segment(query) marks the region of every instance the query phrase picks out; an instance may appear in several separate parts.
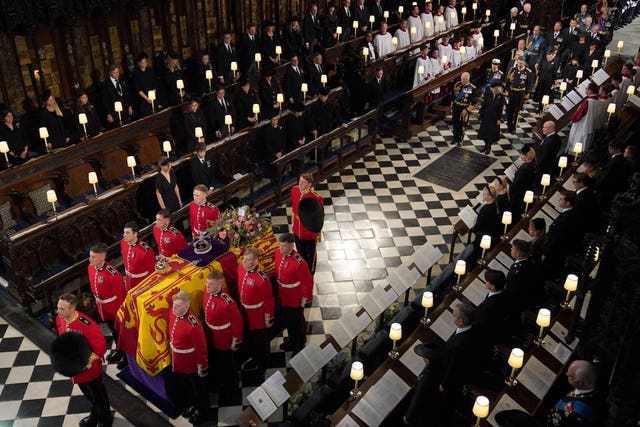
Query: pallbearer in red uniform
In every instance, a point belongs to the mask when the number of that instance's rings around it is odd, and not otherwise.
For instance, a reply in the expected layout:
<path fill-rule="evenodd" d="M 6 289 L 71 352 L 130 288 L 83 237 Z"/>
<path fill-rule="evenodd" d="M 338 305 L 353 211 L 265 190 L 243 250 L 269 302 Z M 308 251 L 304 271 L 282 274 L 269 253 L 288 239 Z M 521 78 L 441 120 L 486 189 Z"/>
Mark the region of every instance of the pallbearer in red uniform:
<path fill-rule="evenodd" d="M 308 173 L 300 174 L 299 181 L 299 185 L 292 187 L 291 192 L 293 218 L 293 233 L 295 237 L 296 248 L 299 253 L 307 263 L 312 274 L 315 274 L 316 258 L 316 242 L 323 225 L 324 215 L 324 204 L 323 197 L 314 190 L 312 185 L 313 181 L 312 175 Z"/>
<path fill-rule="evenodd" d="M 210 376 L 210 384 L 219 387 L 221 398 L 225 393 L 223 392 L 236 390 L 238 385 L 234 360 L 234 353 L 243 339 L 244 325 L 238 306 L 228 293 L 222 290 L 224 275 L 220 270 L 213 270 L 207 277 L 203 304 L 206 335 L 210 338 L 209 355 L 210 364 L 216 368 L 216 374 Z"/>
<path fill-rule="evenodd" d="M 139 227 L 135 221 L 130 221 L 125 224 L 123 231 L 123 238 L 121 241 L 121 251 L 126 277 L 125 283 L 127 292 L 138 284 L 154 271 L 156 259 L 154 251 L 145 242 L 138 240 L 138 235 Z"/>
<path fill-rule="evenodd" d="M 76 296 L 70 293 L 63 293 L 59 298 L 57 305 L 57 313 L 56 324 L 57 330 L 60 335 L 66 332 L 72 331 L 82 334 L 88 341 L 92 352 L 84 371 L 71 378 L 73 383 L 77 384 L 92 405 L 90 415 L 82 419 L 79 423 L 80 427 L 99 426 L 112 426 L 112 418 L 108 396 L 102 381 L 102 359 L 106 351 L 106 341 L 99 327 L 92 319 L 76 310 L 78 302 Z"/>
<path fill-rule="evenodd" d="M 209 229 L 208 221 L 216 221 L 220 214 L 219 209 L 214 204 L 206 202 L 206 198 L 208 193 L 208 189 L 204 184 L 199 184 L 194 187 L 193 194 L 194 199 L 190 204 L 190 218 L 191 230 L 194 240 Z"/>
<path fill-rule="evenodd" d="M 96 300 L 98 311 L 102 320 L 106 323 L 112 334 L 117 349 L 119 335 L 117 330 L 114 326 L 114 322 L 117 312 L 125 298 L 126 293 L 122 276 L 110 263 L 106 261 L 106 257 L 108 250 L 108 246 L 103 243 L 99 243 L 90 248 L 89 259 L 88 276 L 92 292 Z M 105 358 L 111 363 L 118 362 L 123 358 L 123 353 L 118 350 L 114 350 Z M 126 366 L 125 362 L 117 364 L 121 370 Z"/>
<path fill-rule="evenodd" d="M 272 326 L 274 318 L 274 300 L 271 283 L 265 273 L 257 267 L 260 252 L 257 248 L 247 247 L 244 252 L 242 264 L 238 266 L 238 278 L 240 297 L 247 329 L 247 337 L 250 353 L 259 371 L 265 371 L 269 354 L 269 345 L 266 329 Z"/>
<path fill-rule="evenodd" d="M 303 348 L 306 340 L 304 313 L 304 307 L 312 300 L 313 279 L 306 262 L 294 248 L 294 235 L 290 232 L 279 237 L 280 249 L 275 254 L 275 263 L 276 277 L 279 288 L 278 299 L 282 316 L 282 322 L 288 330 L 289 341 L 282 344 L 281 349 L 296 353 Z"/>
<path fill-rule="evenodd" d="M 160 209 L 155 216 L 156 220 L 153 229 L 153 234 L 155 239 L 159 254 L 160 255 L 168 259 L 182 249 L 188 245 L 183 235 L 175 227 L 171 226 L 170 211 L 167 209 Z"/>
<path fill-rule="evenodd" d="M 203 328 L 195 315 L 190 310 L 191 295 L 185 291 L 179 291 L 173 298 L 172 311 L 169 316 L 168 331 L 172 360 L 172 390 L 175 394 L 173 398 L 174 402 L 191 423 L 196 424 L 200 422 L 205 418 L 208 408 L 208 395 L 203 379 L 207 374 L 208 364 L 206 341 Z"/>

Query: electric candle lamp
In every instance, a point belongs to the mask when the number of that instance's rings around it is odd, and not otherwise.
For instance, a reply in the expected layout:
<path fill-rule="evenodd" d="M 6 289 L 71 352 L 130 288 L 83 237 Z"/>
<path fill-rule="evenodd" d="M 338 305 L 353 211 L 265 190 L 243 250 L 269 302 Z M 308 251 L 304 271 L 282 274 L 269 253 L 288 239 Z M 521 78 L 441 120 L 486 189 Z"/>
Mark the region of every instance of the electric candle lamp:
<path fill-rule="evenodd" d="M 398 14 L 402 15 L 404 11 L 404 10 L 403 6 L 399 6 L 398 9 Z"/>
<path fill-rule="evenodd" d="M 363 365 L 362 362 L 357 361 L 352 363 L 350 374 L 351 379 L 355 381 L 354 389 L 350 393 L 350 399 L 353 400 L 358 399 L 362 394 L 358 387 L 358 382 L 363 379 L 364 375 Z"/>
<path fill-rule="evenodd" d="M 399 353 L 396 349 L 397 341 L 402 338 L 402 328 L 400 323 L 392 323 L 390 329 L 389 333 L 389 337 L 393 342 L 392 350 L 389 353 L 389 357 L 394 360 L 399 357 Z"/>
<path fill-rule="evenodd" d="M 301 86 L 301 91 L 303 94 L 303 100 L 305 100 L 306 99 L 306 95 L 308 91 L 308 84 L 306 83 L 302 83 Z"/>
<path fill-rule="evenodd" d="M 580 81 L 583 77 L 583 70 L 577 70 L 576 74 L 577 82 L 578 86 L 580 83 Z"/>
<path fill-rule="evenodd" d="M 561 156 L 558 160 L 558 166 L 560 169 L 559 175 L 557 179 L 558 181 L 562 181 L 563 179 L 562 177 L 564 168 L 566 168 L 568 163 L 568 158 L 565 156 Z"/>
<path fill-rule="evenodd" d="M 628 86 L 626 93 L 629 96 L 634 95 L 635 93 L 636 87 L 633 85 L 629 85 L 631 86 Z"/>
<path fill-rule="evenodd" d="M 577 143 L 576 143 L 573 150 L 575 154 L 573 165 L 576 166 L 578 165 L 578 159 L 583 150 L 583 144 L 579 142 Z"/>
<path fill-rule="evenodd" d="M 47 137 L 48 139 L 49 137 L 48 129 L 45 127 L 40 127 L 39 130 L 39 134 L 40 138 L 44 140 L 44 142 L 47 153 L 51 152 L 50 151 L 49 145 L 47 141 Z"/>
<path fill-rule="evenodd" d="M 429 31 L 431 27 L 431 23 L 429 22 L 425 22 L 424 27 L 425 27 L 425 31 L 428 32 L 429 32 Z"/>
<path fill-rule="evenodd" d="M 550 174 L 543 174 L 541 178 L 541 182 L 540 182 L 543 188 L 542 189 L 542 193 L 540 197 L 542 200 L 546 200 L 546 194 L 545 196 L 546 191 L 546 187 L 550 185 L 550 183 L 551 179 Z"/>
<path fill-rule="evenodd" d="M 603 66 L 607 64 L 608 60 L 609 59 L 611 55 L 611 51 L 610 49 L 606 49 L 604 52 L 603 58 Z"/>
<path fill-rule="evenodd" d="M 478 7 L 477 2 L 475 2 L 472 4 L 472 8 L 475 12 L 476 11 Z"/>
<path fill-rule="evenodd" d="M 443 66 L 447 64 L 448 60 L 447 56 L 445 55 L 443 55 L 441 61 L 443 65 Z"/>
<path fill-rule="evenodd" d="M 363 47 L 362 50 L 362 55 L 365 63 L 366 65 L 367 61 L 369 55 L 369 51 L 368 47 Z"/>
<path fill-rule="evenodd" d="M 228 128 L 228 134 L 230 138 L 231 132 L 231 126 L 233 122 L 232 117 L 231 115 L 225 115 L 224 117 L 224 121 Z"/>
<path fill-rule="evenodd" d="M 518 369 L 520 369 L 523 365 L 524 351 L 519 348 L 513 348 L 509 356 L 508 361 L 508 365 L 512 368 L 510 377 L 505 380 L 506 385 L 509 387 L 515 386 L 518 382 L 515 378 L 515 375 Z"/>
<path fill-rule="evenodd" d="M 560 98 L 562 98 L 564 93 L 567 89 L 567 83 L 563 81 L 563 82 L 560 83 L 560 88 L 559 86 L 560 92 Z"/>
<path fill-rule="evenodd" d="M 397 47 L 398 43 L 398 39 L 396 37 L 392 37 L 392 41 L 391 41 L 393 46 L 396 47 Z"/>
<path fill-rule="evenodd" d="M 504 226 L 504 232 L 502 238 L 504 240 L 508 239 L 507 232 L 507 228 L 512 222 L 512 212 L 508 211 L 503 212 L 503 213 L 501 221 Z"/>
<path fill-rule="evenodd" d="M 184 82 L 182 79 L 178 79 L 176 82 L 176 86 L 179 91 L 179 93 L 181 101 L 183 100 L 183 96 L 184 92 L 183 93 L 184 86 Z"/>
<path fill-rule="evenodd" d="M 255 62 L 256 62 L 257 71 L 259 74 L 260 70 L 260 63 L 262 60 L 261 53 L 255 53 L 254 58 Z"/>
<path fill-rule="evenodd" d="M 456 18 L 456 12 L 450 12 L 450 19 L 453 20 Z"/>
<path fill-rule="evenodd" d="M 385 10 L 384 12 L 383 10 L 383 17 L 385 20 L 386 21 L 389 17 L 389 11 Z"/>
<path fill-rule="evenodd" d="M 2 153 L 4 154 L 7 167 L 8 168 L 10 168 L 12 166 L 9 161 L 8 154 L 9 150 L 10 151 L 7 141 L 0 141 L 0 153 Z"/>
<path fill-rule="evenodd" d="M 276 46 L 275 48 L 275 52 L 277 56 L 277 60 L 279 64 L 280 61 L 280 57 L 282 53 L 282 47 L 280 46 Z"/>
<path fill-rule="evenodd" d="M 444 18 L 443 16 L 439 16 L 438 18 L 438 22 L 440 25 L 444 24 Z"/>
<path fill-rule="evenodd" d="M 47 196 L 47 201 L 52 204 L 53 212 L 53 213 L 56 218 L 58 214 L 57 211 L 56 206 L 57 196 L 55 192 L 55 190 L 47 190 L 46 194 Z"/>
<path fill-rule="evenodd" d="M 624 41 L 621 40 L 617 42 L 617 49 L 618 55 L 624 46 Z"/>
<path fill-rule="evenodd" d="M 369 18 L 369 23 L 373 25 L 375 21 L 375 17 L 374 15 L 370 15 Z"/>
<path fill-rule="evenodd" d="M 543 106 L 543 110 L 547 110 L 546 109 L 550 101 L 549 95 L 543 95 L 541 102 L 541 103 Z"/>
<path fill-rule="evenodd" d="M 499 30 L 497 29 L 495 29 L 493 33 L 495 41 L 496 46 L 498 43 L 499 34 Z"/>
<path fill-rule="evenodd" d="M 353 36 L 354 40 L 356 38 L 356 34 L 358 29 L 359 22 L 356 20 L 355 22 L 354 20 L 352 26 L 354 31 L 353 32 Z"/>
<path fill-rule="evenodd" d="M 320 80 L 323 86 L 323 87 L 327 85 L 328 79 L 326 74 L 322 74 L 320 77 Z"/>
<path fill-rule="evenodd" d="M 599 63 L 597 59 L 593 59 L 591 64 L 592 70 L 592 74 L 596 73 L 595 72 L 595 69 L 598 67 Z"/>
<path fill-rule="evenodd" d="M 156 95 L 155 90 L 149 90 L 147 96 L 148 98 L 151 102 L 152 109 L 152 113 L 155 112 L 155 105 Z"/>
<path fill-rule="evenodd" d="M 421 320 L 421 324 L 424 326 L 428 326 L 431 322 L 431 321 L 428 317 L 428 309 L 432 307 L 434 302 L 433 299 L 433 293 L 429 291 L 425 291 L 422 297 L 421 304 L 425 309 L 424 317 Z"/>
<path fill-rule="evenodd" d="M 194 135 L 199 141 L 201 137 L 202 139 L 203 137 L 203 131 L 202 127 L 196 127 L 194 130 Z"/>
<path fill-rule="evenodd" d="M 486 264 L 486 260 L 484 259 L 485 253 L 487 249 L 490 249 L 491 245 L 491 240 L 492 240 L 490 235 L 483 235 L 481 238 L 480 247 L 482 250 L 481 259 L 477 262 L 481 265 L 485 265 Z"/>
<path fill-rule="evenodd" d="M 277 102 L 279 106 L 280 114 L 282 114 L 282 105 L 284 102 L 284 94 L 280 93 L 279 92 L 276 96 L 276 102 Z"/>
<path fill-rule="evenodd" d="M 542 345 L 543 341 L 543 337 L 544 329 L 550 325 L 550 318 L 551 314 L 549 310 L 542 307 L 539 311 L 536 319 L 536 323 L 540 328 L 539 336 L 534 340 L 534 345 L 538 346 Z"/>
<path fill-rule="evenodd" d="M 170 153 L 172 150 L 171 142 L 167 140 L 166 140 L 164 141 L 163 142 L 163 150 L 166 154 L 168 159 L 170 157 Z"/>
<path fill-rule="evenodd" d="M 460 46 L 459 50 L 461 55 L 461 60 L 464 61 L 466 52 L 466 48 L 464 46 Z"/>
<path fill-rule="evenodd" d="M 95 195 L 96 199 L 98 197 L 98 193 L 96 184 L 98 183 L 98 179 L 97 174 L 96 172 L 89 172 L 88 175 L 88 179 L 89 183 L 93 185 Z"/>
<path fill-rule="evenodd" d="M 259 104 L 253 104 L 252 107 L 252 111 L 255 116 L 256 122 L 259 120 L 260 106 Z"/>
<path fill-rule="evenodd" d="M 237 62 L 233 61 L 232 61 L 230 65 L 230 68 L 233 73 L 233 78 L 235 81 L 236 77 L 236 73 L 238 69 L 238 65 Z"/>
<path fill-rule="evenodd" d="M 478 396 L 475 401 L 472 410 L 473 414 L 477 417 L 476 425 L 475 423 L 474 427 L 480 427 L 480 423 L 482 419 L 488 417 L 489 413 L 489 399 L 484 396 Z"/>
<path fill-rule="evenodd" d="M 416 27 L 411 27 L 410 29 L 410 33 L 413 37 L 414 36 L 417 34 L 417 30 Z"/>
<path fill-rule="evenodd" d="M 461 9 L 462 17 L 462 21 L 466 20 L 465 19 L 465 16 L 467 12 L 467 8 L 466 7 L 462 7 Z"/>
<path fill-rule="evenodd" d="M 424 66 L 420 65 L 419 67 L 418 65 L 418 69 L 417 73 L 421 78 L 424 73 Z"/>
<path fill-rule="evenodd" d="M 134 167 L 137 165 L 136 160 L 134 156 L 127 156 L 127 165 L 130 169 L 131 167 L 132 175 L 132 180 L 134 181 L 136 180 Z"/>
<path fill-rule="evenodd" d="M 566 278 L 563 286 L 566 291 L 567 289 L 567 294 L 565 299 L 563 303 L 561 304 L 561 308 L 566 310 L 566 309 L 570 308 L 570 301 L 571 293 L 577 291 L 578 280 L 578 276 L 574 274 L 569 274 Z"/>
<path fill-rule="evenodd" d="M 515 27 L 516 29 L 516 25 L 515 23 L 511 23 L 509 28 L 510 30 L 510 38 L 513 38 Z"/>
<path fill-rule="evenodd" d="M 208 82 L 209 87 L 209 91 L 213 90 L 212 89 L 212 84 L 213 74 L 212 70 L 205 70 L 205 77 Z"/>
<path fill-rule="evenodd" d="M 119 121 L 121 125 L 122 123 L 122 121 L 121 114 L 123 110 L 123 107 L 122 102 L 118 101 L 117 101 L 115 102 L 114 103 L 114 111 L 118 113 Z"/>
<path fill-rule="evenodd" d="M 527 190 L 524 195 L 523 200 L 525 203 L 525 208 L 523 216 L 525 218 L 529 218 L 528 209 L 529 204 L 533 202 L 534 198 L 534 194 L 532 190 Z"/>
<path fill-rule="evenodd" d="M 456 285 L 454 285 L 453 290 L 456 292 L 460 292 L 462 291 L 462 287 L 460 285 L 461 278 L 466 272 L 466 261 L 462 260 L 458 260 L 456 263 L 454 270 L 454 273 L 458 276 L 457 279 Z"/>
<path fill-rule="evenodd" d="M 79 113 L 78 118 L 79 122 L 83 127 L 85 138 L 88 138 L 88 135 L 86 125 L 88 123 L 88 119 L 86 113 Z"/>
<path fill-rule="evenodd" d="M 342 33 L 342 28 L 341 26 L 337 26 L 336 28 L 337 40 L 338 44 L 340 42 L 340 38 Z"/>
<path fill-rule="evenodd" d="M 489 9 L 487 9 L 485 13 L 486 17 L 489 18 L 491 14 L 491 10 Z"/>
<path fill-rule="evenodd" d="M 607 109 L 608 116 L 607 123 L 609 123 L 611 116 L 615 113 L 616 109 L 616 104 L 614 103 L 609 103 Z"/>

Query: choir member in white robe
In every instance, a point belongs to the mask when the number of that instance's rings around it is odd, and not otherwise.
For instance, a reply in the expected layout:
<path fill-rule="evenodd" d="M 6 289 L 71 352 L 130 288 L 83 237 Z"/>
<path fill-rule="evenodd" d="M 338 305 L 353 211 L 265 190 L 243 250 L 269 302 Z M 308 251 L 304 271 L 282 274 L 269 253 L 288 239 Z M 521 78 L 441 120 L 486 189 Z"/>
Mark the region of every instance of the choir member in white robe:
<path fill-rule="evenodd" d="M 439 53 L 440 59 L 445 57 L 448 59 L 447 63 L 450 67 L 453 54 L 453 48 L 449 41 L 450 38 L 448 34 L 444 34 L 442 37 L 442 42 L 438 44 Z"/>
<path fill-rule="evenodd" d="M 446 31 L 446 24 L 442 11 L 443 7 L 441 6 L 440 5 L 438 12 L 433 16 L 434 22 L 434 33 L 438 33 L 441 32 Z"/>
<path fill-rule="evenodd" d="M 481 54 L 483 50 L 484 46 L 484 42 L 483 35 L 481 31 L 481 27 L 477 27 L 473 29 L 472 37 L 473 41 L 473 44 L 476 49 L 477 55 Z"/>
<path fill-rule="evenodd" d="M 420 16 L 425 33 L 425 37 L 431 36 L 434 32 L 435 25 L 434 24 L 432 9 L 432 4 L 433 3 L 429 2 L 425 4 L 425 10 Z"/>
<path fill-rule="evenodd" d="M 441 76 L 444 71 L 442 62 L 439 56 L 439 52 L 438 48 L 434 48 L 431 55 L 430 60 L 431 73 L 432 75 L 431 79 Z M 435 94 L 440 93 L 440 88 L 436 88 L 430 93 Z"/>
<path fill-rule="evenodd" d="M 449 6 L 445 10 L 444 14 L 445 16 L 445 21 L 447 29 L 449 29 L 459 24 L 458 19 L 458 15 L 457 11 L 455 7 L 455 0 L 449 0 Z"/>
<path fill-rule="evenodd" d="M 412 88 L 415 88 L 426 83 L 431 77 L 431 63 L 430 59 L 428 55 L 429 51 L 428 45 L 425 44 L 421 49 L 421 54 L 416 60 L 416 66 L 414 72 L 414 79 Z M 422 67 L 423 74 L 419 73 L 420 67 Z"/>
<path fill-rule="evenodd" d="M 402 20 L 399 27 L 396 31 L 395 35 L 394 35 L 398 42 L 397 49 L 401 49 L 411 44 L 408 27 L 408 23 L 406 20 Z"/>
<path fill-rule="evenodd" d="M 424 38 L 424 27 L 421 20 L 419 16 L 419 10 L 417 5 L 412 8 L 412 15 L 409 16 L 407 20 L 409 25 L 410 39 L 412 44 L 420 41 Z M 412 29 L 415 28 L 415 31 Z"/>
<path fill-rule="evenodd" d="M 375 36 L 374 40 L 374 44 L 376 52 L 378 58 L 382 58 L 395 50 L 395 48 L 392 43 L 392 38 L 391 34 L 387 32 L 388 26 L 386 22 L 382 22 L 381 25 L 380 32 Z"/>
<path fill-rule="evenodd" d="M 465 62 L 467 62 L 473 60 L 477 55 L 478 54 L 476 49 L 473 43 L 473 39 L 471 36 L 467 36 L 465 46 L 465 58 L 464 56 Z"/>
<path fill-rule="evenodd" d="M 451 65 L 451 69 L 454 69 L 458 67 L 462 64 L 462 56 L 460 50 L 461 40 L 457 38 L 454 38 L 454 39 L 452 47 Z"/>

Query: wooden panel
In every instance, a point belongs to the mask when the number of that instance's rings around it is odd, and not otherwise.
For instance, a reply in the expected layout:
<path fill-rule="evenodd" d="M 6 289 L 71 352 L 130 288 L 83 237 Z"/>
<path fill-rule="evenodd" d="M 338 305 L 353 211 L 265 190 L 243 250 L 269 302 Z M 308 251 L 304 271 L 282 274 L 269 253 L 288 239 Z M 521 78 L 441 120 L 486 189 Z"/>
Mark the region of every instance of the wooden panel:
<path fill-rule="evenodd" d="M 83 162 L 71 167 L 66 170 L 68 177 L 68 184 L 65 185 L 65 193 L 73 199 L 80 195 L 93 190 L 92 185 L 88 181 L 88 173 L 94 171 L 94 170 L 90 163 Z"/>
<path fill-rule="evenodd" d="M 151 136 L 146 138 L 139 141 L 140 149 L 138 156 L 140 166 L 141 165 L 145 165 L 154 164 L 163 157 L 163 153 L 161 150 L 161 146 L 162 142 L 160 140 L 157 136 Z"/>
<path fill-rule="evenodd" d="M 101 171 L 103 178 L 107 181 L 113 181 L 130 172 L 130 168 L 127 167 L 127 153 L 123 150 L 116 150 L 102 154 L 99 158 L 103 161 L 105 166 Z"/>

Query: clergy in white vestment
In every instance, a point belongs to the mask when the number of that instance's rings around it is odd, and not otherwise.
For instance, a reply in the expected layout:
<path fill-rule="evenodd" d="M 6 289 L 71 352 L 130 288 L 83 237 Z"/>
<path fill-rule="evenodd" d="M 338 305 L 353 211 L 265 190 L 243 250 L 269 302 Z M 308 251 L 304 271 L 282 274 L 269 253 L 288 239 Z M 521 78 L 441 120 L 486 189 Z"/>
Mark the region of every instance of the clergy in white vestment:
<path fill-rule="evenodd" d="M 415 43 L 422 40 L 424 37 L 424 27 L 420 18 L 419 13 L 419 9 L 417 5 L 412 8 L 412 13 L 407 20 L 409 25 L 410 37 L 411 43 Z"/>
<path fill-rule="evenodd" d="M 431 36 L 434 32 L 435 25 L 434 24 L 432 9 L 432 3 L 428 1 L 425 5 L 425 10 L 420 16 L 422 23 L 422 25 L 425 31 L 425 37 Z"/>
<path fill-rule="evenodd" d="M 398 40 L 397 49 L 401 49 L 411 44 L 408 27 L 408 22 L 405 20 L 401 20 L 399 28 L 396 30 L 395 37 Z"/>
<path fill-rule="evenodd" d="M 374 40 L 374 44 L 376 52 L 378 58 L 382 58 L 395 50 L 395 48 L 392 43 L 392 38 L 391 34 L 387 32 L 388 26 L 386 22 L 382 22 L 381 25 L 380 32 L 375 36 Z"/>
<path fill-rule="evenodd" d="M 445 17 L 445 21 L 447 29 L 449 29 L 459 24 L 458 15 L 457 11 L 455 7 L 455 0 L 449 0 L 449 4 L 444 13 Z"/>
<path fill-rule="evenodd" d="M 587 97 L 581 102 L 578 108 L 573 114 L 570 119 L 571 123 L 571 127 L 565 152 L 570 155 L 575 155 L 574 149 L 577 142 L 583 143 L 583 152 L 585 152 L 591 147 L 595 133 L 595 121 L 599 113 L 598 107 L 598 86 L 592 82 L 586 88 Z"/>
<path fill-rule="evenodd" d="M 416 64 L 414 72 L 414 79 L 412 88 L 415 88 L 426 83 L 430 78 L 432 74 L 431 71 L 431 62 L 428 56 L 429 50 L 427 43 L 421 47 L 421 54 L 416 60 Z"/>

